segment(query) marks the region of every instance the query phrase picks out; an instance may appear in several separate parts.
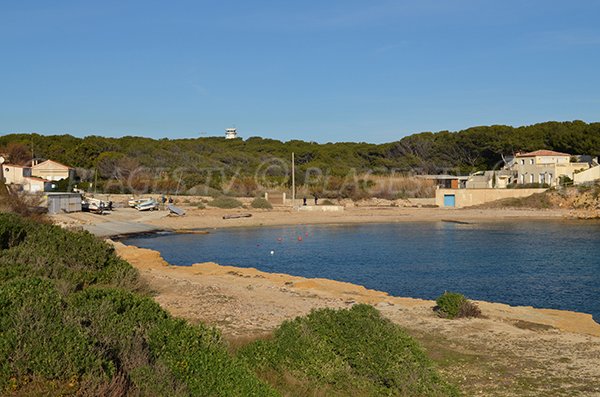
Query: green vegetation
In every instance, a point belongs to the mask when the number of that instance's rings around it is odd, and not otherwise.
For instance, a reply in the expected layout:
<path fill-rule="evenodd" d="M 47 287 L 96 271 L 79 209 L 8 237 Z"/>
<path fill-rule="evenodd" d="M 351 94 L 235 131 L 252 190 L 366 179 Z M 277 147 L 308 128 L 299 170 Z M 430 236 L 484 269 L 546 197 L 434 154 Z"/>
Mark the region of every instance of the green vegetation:
<path fill-rule="evenodd" d="M 474 303 L 470 301 L 462 294 L 450 292 L 446 292 L 436 299 L 437 306 L 434 308 L 440 317 L 448 318 L 450 319 L 466 317 L 480 317 L 481 313 L 480 309 Z"/>
<path fill-rule="evenodd" d="M 256 198 L 252 201 L 251 206 L 252 208 L 261 209 L 271 209 L 273 208 L 270 202 L 267 200 L 263 198 Z"/>
<path fill-rule="evenodd" d="M 72 232 L 47 224 L 31 221 L 14 214 L 0 213 L 0 395 L 129 396 L 153 395 L 183 396 L 376 395 L 427 396 L 457 395 L 456 390 L 441 379 L 417 344 L 398 327 L 381 317 L 378 311 L 369 306 L 359 305 L 349 310 L 321 310 L 282 325 L 271 340 L 254 342 L 244 347 L 235 356 L 230 353 L 217 330 L 200 324 L 194 325 L 172 317 L 150 298 L 135 269 L 115 255 L 112 247 L 86 232 Z"/>
<path fill-rule="evenodd" d="M 200 325 L 195 326 L 171 317 L 150 298 L 139 294 L 143 289 L 136 271 L 126 262 L 115 256 L 111 247 L 85 232 L 69 232 L 54 226 L 37 224 L 14 215 L 0 214 L 0 367 L 0 393 L 13 391 L 21 395 L 172 395 L 259 396 L 278 395 L 268 386 L 259 380 L 248 367 L 228 353 L 216 330 Z"/>
<path fill-rule="evenodd" d="M 225 209 L 230 209 L 242 207 L 243 203 L 236 199 L 231 197 L 222 196 L 214 199 L 207 204 L 210 206 Z"/>
<path fill-rule="evenodd" d="M 568 122 L 549 122 L 515 128 L 501 125 L 475 127 L 456 132 L 425 132 L 405 137 L 398 141 L 384 144 L 352 143 L 331 143 L 321 144 L 296 140 L 285 142 L 257 137 L 229 140 L 223 138 L 165 139 L 156 140 L 139 137 L 112 138 L 93 136 L 78 138 L 69 135 L 47 136 L 36 134 L 15 134 L 0 136 L 0 152 L 7 151 L 15 163 L 27 161 L 33 141 L 36 157 L 51 158 L 77 168 L 80 184 L 98 179 L 98 189 L 107 192 L 147 191 L 152 192 L 187 192 L 217 197 L 224 190 L 233 195 L 253 196 L 270 187 L 289 187 L 288 166 L 291 153 L 295 152 L 297 165 L 296 182 L 320 193 L 322 189 L 336 191 L 343 197 L 360 197 L 369 186 L 361 184 L 360 178 L 367 173 L 386 175 L 410 172 L 427 173 L 465 173 L 492 168 L 502 161 L 502 156 L 521 151 L 548 149 L 577 154 L 600 155 L 600 123 Z M 321 170 L 322 174 L 314 173 L 315 168 Z"/>
<path fill-rule="evenodd" d="M 380 396 L 384 395 L 419 396 L 457 396 L 458 392 L 440 378 L 418 344 L 400 328 L 381 316 L 377 310 L 367 305 L 356 305 L 348 310 L 321 309 L 312 312 L 308 316 L 285 322 L 275 333 L 273 339 L 254 342 L 240 351 L 239 355 L 247 360 L 263 378 L 274 384 L 282 391 L 291 395 L 321 396 Z"/>

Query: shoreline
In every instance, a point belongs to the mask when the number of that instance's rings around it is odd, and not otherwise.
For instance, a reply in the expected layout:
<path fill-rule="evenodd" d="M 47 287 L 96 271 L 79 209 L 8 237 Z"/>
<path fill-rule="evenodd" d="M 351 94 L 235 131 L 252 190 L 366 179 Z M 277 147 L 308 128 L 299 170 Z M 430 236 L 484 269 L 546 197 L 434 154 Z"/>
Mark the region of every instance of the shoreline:
<path fill-rule="evenodd" d="M 118 255 L 133 265 L 152 291 L 153 299 L 172 315 L 193 322 L 200 322 L 218 328 L 231 346 L 240 346 L 254 339 L 268 337 L 283 322 L 307 314 L 314 309 L 325 308 L 344 309 L 358 303 L 368 303 L 375 307 L 388 319 L 401 327 L 421 344 L 443 374 L 456 383 L 466 395 L 501 396 L 548 395 L 592 395 L 600 391 L 590 380 L 600 378 L 600 324 L 596 323 L 590 314 L 476 301 L 485 317 L 481 318 L 446 320 L 438 317 L 433 311 L 434 301 L 391 296 L 387 293 L 344 282 L 263 272 L 252 268 L 243 268 L 204 263 L 184 267 L 171 265 L 164 260 L 158 251 L 112 242 Z"/>
<path fill-rule="evenodd" d="M 109 215 L 99 215 L 84 213 L 59 214 L 51 217 L 55 223 L 68 227 L 82 228 L 101 238 L 123 238 L 148 233 L 199 231 L 224 228 L 313 225 L 388 224 L 410 222 L 488 223 L 511 221 L 546 221 L 591 222 L 598 221 L 581 219 L 571 216 L 570 210 L 481 209 L 459 209 L 384 207 L 360 207 L 350 208 L 340 212 L 298 212 L 286 207 L 277 207 L 272 210 L 240 209 L 225 210 L 219 209 L 200 209 L 189 207 L 184 207 L 187 213 L 182 217 L 172 217 L 165 211 L 141 213 L 130 208 L 119 208 Z M 251 213 L 253 217 L 236 219 L 223 219 L 223 216 L 242 213 Z"/>
<path fill-rule="evenodd" d="M 395 296 L 383 291 L 367 288 L 361 285 L 349 282 L 323 278 L 297 276 L 285 273 L 265 272 L 252 267 L 243 267 L 222 265 L 212 262 L 195 263 L 189 266 L 172 265 L 164 260 L 158 251 L 125 244 L 119 241 L 108 240 L 115 248 L 117 254 L 129 261 L 139 270 L 156 269 L 162 267 L 189 277 L 200 276 L 213 276 L 232 275 L 244 278 L 259 278 L 272 281 L 281 287 L 285 286 L 310 291 L 317 292 L 348 301 L 370 304 L 376 306 L 382 304 L 417 306 L 426 306 L 432 309 L 435 304 L 435 300 L 410 297 Z M 594 320 L 592 314 L 570 310 L 534 307 L 529 305 L 525 306 L 514 306 L 506 303 L 477 300 L 471 300 L 497 318 L 527 321 L 536 320 L 536 324 L 540 324 L 558 329 L 562 331 L 577 333 L 600 337 L 600 324 Z M 150 264 L 142 264 L 138 261 L 140 254 L 150 260 Z"/>

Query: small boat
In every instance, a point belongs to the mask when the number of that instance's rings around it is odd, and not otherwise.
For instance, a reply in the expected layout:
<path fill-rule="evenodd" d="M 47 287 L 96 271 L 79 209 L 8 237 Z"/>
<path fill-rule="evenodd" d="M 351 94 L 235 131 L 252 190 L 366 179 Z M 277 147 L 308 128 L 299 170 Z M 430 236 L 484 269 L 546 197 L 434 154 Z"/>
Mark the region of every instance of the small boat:
<path fill-rule="evenodd" d="M 172 214 L 179 216 L 184 216 L 186 212 L 172 204 L 168 204 L 167 207 L 167 208 L 170 212 Z"/>
<path fill-rule="evenodd" d="M 148 199 L 144 199 L 144 198 L 139 199 L 131 198 L 128 202 L 129 207 L 134 208 L 138 207 L 136 206 L 146 201 L 148 201 Z"/>
<path fill-rule="evenodd" d="M 159 204 L 156 200 L 152 199 L 148 199 L 136 205 L 135 208 L 139 211 L 151 211 L 158 210 L 159 208 Z"/>
<path fill-rule="evenodd" d="M 109 210 L 108 205 L 102 201 L 98 199 L 90 198 L 84 198 L 82 201 L 82 211 L 87 212 L 91 212 L 99 214 L 103 214 L 105 211 Z"/>
<path fill-rule="evenodd" d="M 252 214 L 248 213 L 245 213 L 241 214 L 236 214 L 224 215 L 222 218 L 226 220 L 231 219 L 248 218 L 252 217 Z"/>

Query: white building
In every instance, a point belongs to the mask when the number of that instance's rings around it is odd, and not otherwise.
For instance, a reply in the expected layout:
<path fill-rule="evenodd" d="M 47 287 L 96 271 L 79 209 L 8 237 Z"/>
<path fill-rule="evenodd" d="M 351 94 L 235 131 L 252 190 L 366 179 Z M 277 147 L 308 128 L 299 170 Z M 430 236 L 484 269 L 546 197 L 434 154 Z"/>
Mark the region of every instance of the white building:
<path fill-rule="evenodd" d="M 552 187 L 558 185 L 561 175 L 573 179 L 575 174 L 590 168 L 590 164 L 586 162 L 571 162 L 572 155 L 548 150 L 539 150 L 528 153 L 520 153 L 516 155 L 510 168 L 515 174 L 517 184 L 546 184 Z"/>
<path fill-rule="evenodd" d="M 225 133 L 226 137 L 226 139 L 233 139 L 237 138 L 237 129 L 235 128 L 227 128 Z"/>

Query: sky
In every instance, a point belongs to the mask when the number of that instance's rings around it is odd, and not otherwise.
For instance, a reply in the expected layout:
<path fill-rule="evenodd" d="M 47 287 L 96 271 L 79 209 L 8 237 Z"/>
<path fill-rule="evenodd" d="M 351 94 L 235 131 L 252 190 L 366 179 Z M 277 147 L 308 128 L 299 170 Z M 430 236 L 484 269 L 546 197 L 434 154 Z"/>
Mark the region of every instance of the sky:
<path fill-rule="evenodd" d="M 261 136 L 283 140 L 391 142 L 416 132 L 465 129 L 472 126 L 498 124 L 525 125 L 552 120 L 600 121 L 600 1 L 506 0 L 404 0 L 202 1 L 105 0 L 101 1 L 20 1 L 0 1 L 0 134 L 15 132 L 115 136 L 134 135 L 162 138 L 224 136 L 224 128 L 236 126 L 242 137 Z"/>

